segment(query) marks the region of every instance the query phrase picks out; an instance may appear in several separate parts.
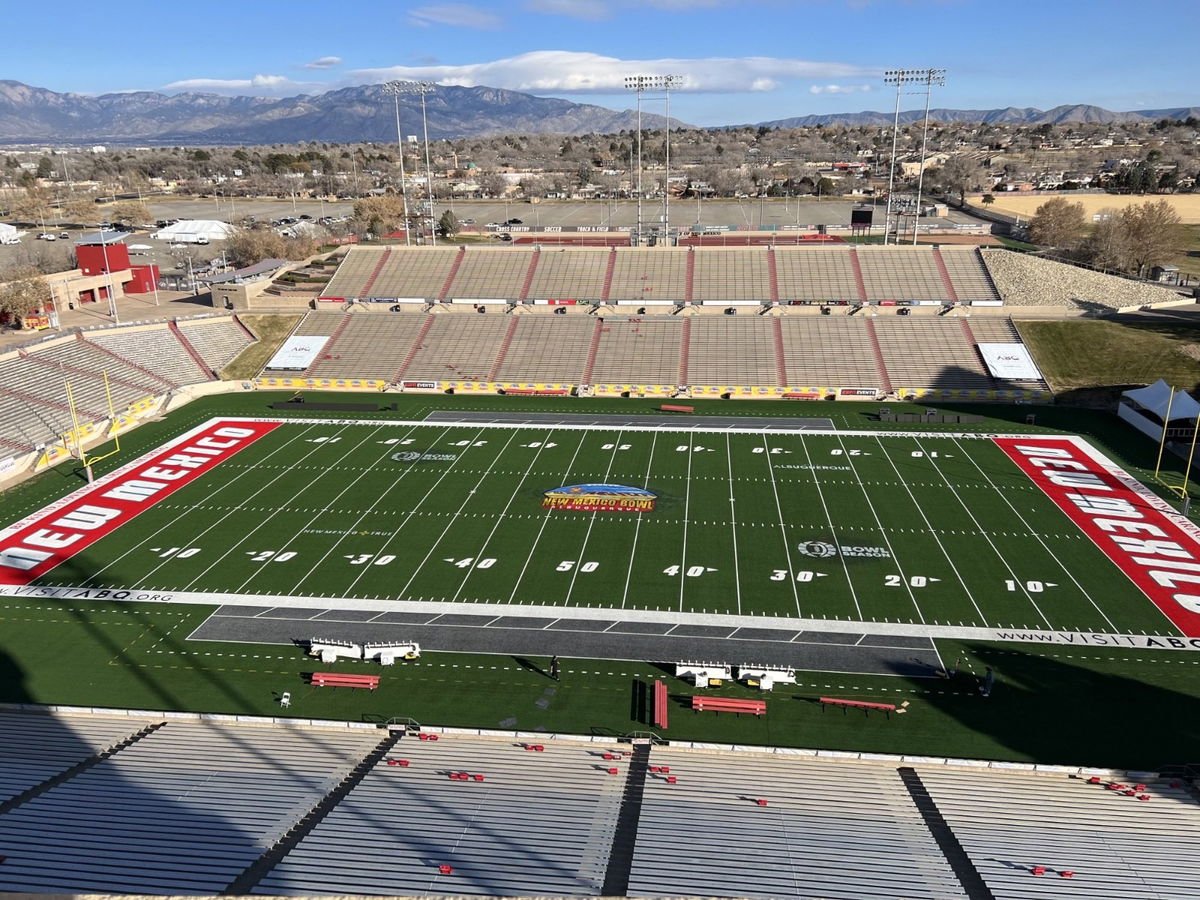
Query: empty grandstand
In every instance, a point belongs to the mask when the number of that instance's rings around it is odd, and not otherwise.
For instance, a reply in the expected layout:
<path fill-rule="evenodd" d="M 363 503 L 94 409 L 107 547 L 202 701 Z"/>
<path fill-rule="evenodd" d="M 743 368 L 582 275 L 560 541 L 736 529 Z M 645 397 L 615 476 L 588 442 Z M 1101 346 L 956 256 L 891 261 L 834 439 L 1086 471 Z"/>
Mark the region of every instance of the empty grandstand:
<path fill-rule="evenodd" d="M 430 301 L 500 299 L 516 302 L 569 299 L 581 302 L 645 306 L 692 303 L 769 302 L 858 303 L 924 302 L 938 304 L 999 302 L 1000 298 L 987 275 L 979 250 L 969 247 L 855 247 L 848 245 L 816 245 L 812 246 L 664 248 L 458 248 L 353 247 L 322 294 L 322 301 L 364 300 L 385 302 L 411 298 Z"/>
<path fill-rule="evenodd" d="M 971 897 L 1188 898 L 1200 873 L 1200 807 L 1183 782 L 1147 774 L 889 756 L 639 745 L 608 738 L 483 736 L 446 730 L 249 721 L 210 723 L 189 716 L 59 714 L 0 712 L 0 890 L 46 892 L 186 893 L 279 895 L 698 896 L 873 898 Z"/>

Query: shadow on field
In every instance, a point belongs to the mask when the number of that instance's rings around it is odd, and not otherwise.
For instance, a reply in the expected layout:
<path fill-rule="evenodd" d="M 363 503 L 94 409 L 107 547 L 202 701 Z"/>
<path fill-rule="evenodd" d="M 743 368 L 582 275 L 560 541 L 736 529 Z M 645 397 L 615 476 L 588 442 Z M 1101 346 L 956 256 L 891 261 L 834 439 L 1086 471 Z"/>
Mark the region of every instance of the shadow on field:
<path fill-rule="evenodd" d="M 1051 656 L 980 644 L 962 644 L 967 665 L 949 679 L 947 692 L 925 694 L 920 701 L 942 711 L 969 732 L 989 737 L 1017 756 L 1044 763 L 1158 770 L 1164 766 L 1200 762 L 1200 696 L 1186 692 L 1200 687 L 1200 682 L 1181 651 L 1177 657 L 1158 652 L 1158 662 L 1147 665 L 1147 673 L 1159 681 L 1176 681 L 1184 691 L 1116 674 L 1100 672 Z M 995 680 L 990 696 L 981 696 L 985 666 L 993 669 Z M 1076 653 L 1078 648 L 1057 647 L 1056 652 Z"/>
<path fill-rule="evenodd" d="M 6 653 L 0 648 L 0 702 L 7 703 L 29 703 L 34 701 L 26 690 L 24 670 Z"/>

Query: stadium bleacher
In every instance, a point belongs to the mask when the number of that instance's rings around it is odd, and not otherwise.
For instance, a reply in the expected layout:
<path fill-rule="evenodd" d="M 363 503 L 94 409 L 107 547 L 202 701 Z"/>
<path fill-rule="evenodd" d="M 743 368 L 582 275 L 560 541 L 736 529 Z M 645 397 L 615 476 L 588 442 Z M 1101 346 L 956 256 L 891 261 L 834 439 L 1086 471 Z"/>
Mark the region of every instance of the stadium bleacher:
<path fill-rule="evenodd" d="M 194 348 L 211 370 L 218 373 L 255 340 L 233 317 L 219 317 L 206 319 L 188 320 L 178 323 L 180 333 Z"/>
<path fill-rule="evenodd" d="M 873 898 L 1191 898 L 1200 870 L 1200 807 L 1189 783 L 1156 775 L 950 760 L 687 745 L 634 746 L 613 740 L 467 733 L 410 731 L 259 720 L 207 722 L 183 715 L 60 713 L 8 710 L 0 719 L 0 891 L 308 895 L 596 896 L 615 891 L 634 897 L 694 896 Z"/>

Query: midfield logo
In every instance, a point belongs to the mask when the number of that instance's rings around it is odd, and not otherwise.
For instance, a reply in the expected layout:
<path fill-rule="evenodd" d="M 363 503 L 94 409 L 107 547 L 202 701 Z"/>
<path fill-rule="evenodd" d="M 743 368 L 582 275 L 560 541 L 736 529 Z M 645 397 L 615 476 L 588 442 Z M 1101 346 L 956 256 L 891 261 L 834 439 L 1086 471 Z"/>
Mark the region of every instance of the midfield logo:
<path fill-rule="evenodd" d="M 797 547 L 798 553 L 812 558 L 823 559 L 830 559 L 840 555 L 844 558 L 891 558 L 891 554 L 886 547 L 870 546 L 843 546 L 824 541 L 809 541 L 800 543 Z"/>

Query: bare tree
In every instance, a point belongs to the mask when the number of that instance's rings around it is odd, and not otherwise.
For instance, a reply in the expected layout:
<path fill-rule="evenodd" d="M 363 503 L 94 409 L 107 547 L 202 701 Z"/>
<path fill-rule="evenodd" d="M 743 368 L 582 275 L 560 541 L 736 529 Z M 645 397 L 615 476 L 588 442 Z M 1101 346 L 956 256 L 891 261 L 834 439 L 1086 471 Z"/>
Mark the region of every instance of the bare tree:
<path fill-rule="evenodd" d="M 0 277 L 0 315 L 12 320 L 22 320 L 27 316 L 43 309 L 51 300 L 51 292 L 48 284 L 36 268 L 25 266 L 11 268 Z"/>
<path fill-rule="evenodd" d="M 1128 267 L 1129 249 L 1120 212 L 1110 208 L 1099 212 L 1099 220 L 1081 247 L 1083 257 L 1091 264 L 1105 270 L 1123 271 Z"/>
<path fill-rule="evenodd" d="M 974 186 L 978 173 L 978 167 L 972 159 L 962 155 L 956 155 L 949 158 L 942 167 L 937 170 L 936 183 L 940 183 L 946 191 L 958 194 L 960 206 L 964 204 L 966 192 Z"/>
<path fill-rule="evenodd" d="M 1045 246 L 1063 249 L 1070 249 L 1075 247 L 1084 235 L 1086 228 L 1085 210 L 1081 203 L 1073 203 L 1064 198 L 1056 197 L 1045 202 L 1038 207 L 1030 223 L 1030 237 L 1033 242 Z"/>
<path fill-rule="evenodd" d="M 1180 217 L 1165 199 L 1151 203 L 1128 206 L 1122 213 L 1120 219 L 1127 243 L 1130 260 L 1139 276 L 1144 275 L 1150 268 L 1167 262 L 1181 251 Z"/>

